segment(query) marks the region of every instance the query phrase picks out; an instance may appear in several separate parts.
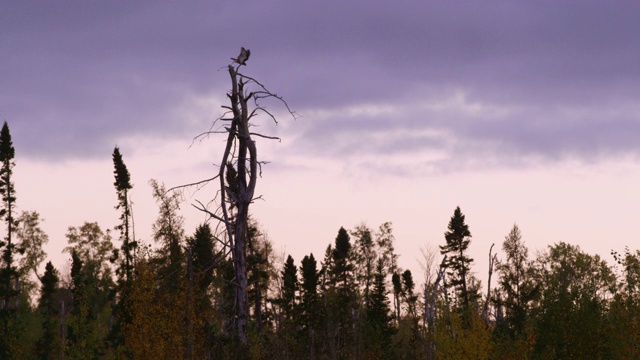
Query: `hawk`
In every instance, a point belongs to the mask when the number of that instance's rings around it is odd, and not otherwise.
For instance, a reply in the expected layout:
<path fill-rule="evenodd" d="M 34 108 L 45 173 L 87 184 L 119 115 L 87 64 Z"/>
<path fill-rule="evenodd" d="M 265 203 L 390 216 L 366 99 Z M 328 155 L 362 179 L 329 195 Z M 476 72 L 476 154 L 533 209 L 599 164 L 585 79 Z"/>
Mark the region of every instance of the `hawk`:
<path fill-rule="evenodd" d="M 240 53 L 237 58 L 231 58 L 233 61 L 241 65 L 246 65 L 246 62 L 249 58 L 250 54 L 250 50 L 243 47 L 241 47 L 241 49 Z"/>

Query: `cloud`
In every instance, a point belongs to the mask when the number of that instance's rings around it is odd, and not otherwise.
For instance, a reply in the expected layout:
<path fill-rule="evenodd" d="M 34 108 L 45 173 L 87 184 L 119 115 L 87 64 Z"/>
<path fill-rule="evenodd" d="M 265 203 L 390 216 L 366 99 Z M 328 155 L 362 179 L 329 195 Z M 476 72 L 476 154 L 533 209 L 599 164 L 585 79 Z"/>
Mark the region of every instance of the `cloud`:
<path fill-rule="evenodd" d="M 272 91 L 283 96 L 303 118 L 274 132 L 292 137 L 286 148 L 315 158 L 343 157 L 367 163 L 372 156 L 388 161 L 422 155 L 429 168 L 445 168 L 446 161 L 457 160 L 460 164 L 487 163 L 514 166 L 531 160 L 552 161 L 568 156 L 587 159 L 638 153 L 639 110 L 636 104 L 640 91 L 639 49 L 635 37 L 640 31 L 640 5 L 633 3 L 572 2 L 536 4 L 496 2 L 489 6 L 472 2 L 373 3 L 363 1 L 304 4 L 286 1 L 235 4 L 158 2 L 153 4 L 122 2 L 83 4 L 71 1 L 52 4 L 5 4 L 0 12 L 0 51 L 7 56 L 0 70 L 0 119 L 9 121 L 18 148 L 29 157 L 49 159 L 98 156 L 110 152 L 119 139 L 150 135 L 161 139 L 189 138 L 206 129 L 220 113 L 214 100 L 222 101 L 229 82 L 224 67 L 243 45 L 253 50 L 245 72 L 260 79 Z"/>

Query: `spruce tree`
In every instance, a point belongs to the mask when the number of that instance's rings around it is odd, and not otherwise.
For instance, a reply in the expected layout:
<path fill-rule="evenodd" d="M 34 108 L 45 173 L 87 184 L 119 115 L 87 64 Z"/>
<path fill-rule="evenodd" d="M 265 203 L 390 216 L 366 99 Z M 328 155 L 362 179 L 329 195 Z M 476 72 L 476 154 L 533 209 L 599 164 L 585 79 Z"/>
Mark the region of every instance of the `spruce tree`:
<path fill-rule="evenodd" d="M 303 330 L 307 330 L 309 333 L 310 341 L 313 336 L 313 333 L 317 328 L 320 322 L 320 318 L 318 288 L 320 281 L 320 273 L 317 268 L 317 263 L 312 253 L 310 255 L 303 258 L 300 269 L 302 276 L 300 287 L 300 320 Z"/>
<path fill-rule="evenodd" d="M 331 309 L 327 319 L 330 334 L 335 337 L 333 346 L 337 352 L 333 355 L 348 357 L 346 356 L 352 356 L 355 349 L 347 344 L 351 345 L 354 341 L 355 313 L 357 305 L 355 300 L 356 290 L 353 280 L 353 272 L 354 268 L 352 258 L 352 248 L 348 232 L 342 227 L 341 227 L 335 240 L 335 245 L 332 250 L 331 255 L 332 265 L 330 269 L 332 290 L 331 292 L 335 291 L 335 298 L 331 299 L 329 306 Z"/>
<path fill-rule="evenodd" d="M 53 266 L 51 262 L 47 262 L 45 272 L 41 279 L 41 294 L 38 306 L 38 310 L 42 319 L 42 335 L 36 344 L 36 351 L 38 358 L 43 359 L 55 358 L 61 354 L 62 348 L 62 344 L 60 334 L 60 321 L 57 295 L 59 284 L 59 276 L 57 271 Z"/>
<path fill-rule="evenodd" d="M 215 261 L 217 260 L 214 256 L 215 247 L 214 238 L 209 225 L 205 223 L 198 226 L 193 236 L 187 240 L 187 244 L 192 253 L 193 271 L 195 273 L 196 295 L 200 300 L 202 306 L 208 305 L 210 301 L 207 295 L 207 290 L 213 281 L 213 276 Z"/>
<path fill-rule="evenodd" d="M 335 240 L 335 245 L 332 252 L 332 264 L 333 266 L 331 272 L 334 284 L 340 289 L 346 291 L 349 287 L 349 283 L 353 269 L 353 265 L 350 260 L 351 250 L 350 236 L 346 230 L 342 227 L 341 227 Z"/>
<path fill-rule="evenodd" d="M 130 220 L 131 214 L 128 196 L 128 192 L 132 187 L 130 180 L 130 174 L 126 166 L 123 161 L 119 148 L 115 147 L 113 152 L 114 174 L 115 180 L 114 185 L 116 189 L 118 200 L 118 204 L 115 208 L 121 211 L 120 219 L 121 223 L 115 228 L 120 231 L 121 249 L 124 257 L 122 266 L 119 270 L 121 278 L 127 283 L 130 283 L 133 269 L 133 252 L 136 246 L 135 239 L 130 239 Z"/>
<path fill-rule="evenodd" d="M 11 319 L 15 316 L 15 312 L 17 307 L 17 297 L 19 293 L 16 289 L 15 282 L 17 281 L 18 273 L 14 264 L 14 252 L 17 250 L 16 245 L 13 241 L 13 231 L 16 224 L 14 217 L 14 210 L 16 198 L 12 180 L 15 152 L 12 142 L 11 136 L 7 122 L 5 121 L 0 134 L 0 194 L 2 198 L 2 207 L 0 210 L 0 218 L 4 219 L 7 225 L 7 234 L 4 241 L 0 241 L 0 249 L 2 249 L 2 263 L 0 269 L 0 300 L 3 304 L 0 307 L 0 318 L 2 335 L 0 338 L 0 358 L 5 359 L 14 357 L 10 350 L 10 346 L 15 334 L 11 334 L 10 327 Z"/>
<path fill-rule="evenodd" d="M 448 225 L 448 230 L 445 234 L 446 245 L 440 246 L 441 254 L 447 256 L 446 266 L 449 270 L 448 274 L 450 277 L 450 285 L 455 288 L 458 296 L 458 300 L 463 317 L 465 326 L 470 326 L 470 303 L 477 299 L 477 294 L 473 292 L 473 289 L 469 290 L 467 284 L 467 279 L 473 259 L 468 256 L 467 252 L 471 236 L 468 225 L 465 222 L 465 215 L 461 212 L 460 207 L 456 207 Z"/>
<path fill-rule="evenodd" d="M 298 290 L 297 268 L 294 263 L 294 259 L 289 255 L 284 265 L 284 267 L 281 273 L 283 285 L 282 292 L 282 304 L 286 317 L 291 318 L 294 314 L 295 303 L 297 288 Z"/>
<path fill-rule="evenodd" d="M 391 359 L 393 356 L 391 342 L 392 335 L 396 332 L 392 324 L 392 317 L 385 282 L 386 275 L 383 259 L 379 259 L 376 265 L 370 302 L 366 309 L 367 327 L 368 336 L 365 345 L 368 351 L 372 353 L 375 358 Z"/>

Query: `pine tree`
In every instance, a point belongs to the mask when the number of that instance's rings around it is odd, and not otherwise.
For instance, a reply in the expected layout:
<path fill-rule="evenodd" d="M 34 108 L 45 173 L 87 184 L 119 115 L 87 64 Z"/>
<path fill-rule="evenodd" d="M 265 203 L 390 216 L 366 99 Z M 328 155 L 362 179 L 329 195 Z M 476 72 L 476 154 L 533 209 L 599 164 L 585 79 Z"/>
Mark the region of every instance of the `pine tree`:
<path fill-rule="evenodd" d="M 467 252 L 471 236 L 468 225 L 465 222 L 465 215 L 461 212 L 460 207 L 457 207 L 448 225 L 448 230 L 445 234 L 446 245 L 440 246 L 441 254 L 447 255 L 447 261 L 446 265 L 449 269 L 450 285 L 456 289 L 461 312 L 463 316 L 463 323 L 465 327 L 470 326 L 470 314 L 471 308 L 470 304 L 478 298 L 478 294 L 474 292 L 474 289 L 468 289 L 467 279 L 473 259 L 468 256 Z"/>

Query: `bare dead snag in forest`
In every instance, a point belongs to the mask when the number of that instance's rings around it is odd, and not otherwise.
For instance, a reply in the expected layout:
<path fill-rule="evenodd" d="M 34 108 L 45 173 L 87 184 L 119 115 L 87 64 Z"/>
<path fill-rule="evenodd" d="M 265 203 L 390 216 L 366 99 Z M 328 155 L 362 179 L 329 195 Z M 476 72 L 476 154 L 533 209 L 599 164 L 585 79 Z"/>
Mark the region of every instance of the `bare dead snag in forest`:
<path fill-rule="evenodd" d="M 239 71 L 241 66 L 245 66 L 250 52 L 243 48 L 240 56 L 227 66 L 231 82 L 231 91 L 226 95 L 231 105 L 222 107 L 227 111 L 216 120 L 210 130 L 195 136 L 194 141 L 214 134 L 227 134 L 226 143 L 217 174 L 211 178 L 171 189 L 195 186 L 199 188 L 217 179 L 219 186 L 213 199 L 206 204 L 196 200 L 195 208 L 207 214 L 219 223 L 215 230 L 215 235 L 231 253 L 235 275 L 233 282 L 236 286 L 235 299 L 235 322 L 238 338 L 242 343 L 247 344 L 248 299 L 247 252 L 249 206 L 256 199 L 255 190 L 257 179 L 261 174 L 261 163 L 258 159 L 256 143 L 253 136 L 273 140 L 281 140 L 277 137 L 250 131 L 254 117 L 263 114 L 277 124 L 276 117 L 260 101 L 267 99 L 275 99 L 282 103 L 294 120 L 298 117 L 289 107 L 284 99 L 269 90 L 261 83 L 254 78 L 244 75 Z M 216 209 L 209 209 L 212 204 Z"/>
<path fill-rule="evenodd" d="M 489 270 L 488 274 L 487 295 L 486 300 L 484 304 L 482 315 L 483 319 L 488 326 L 489 323 L 488 314 L 489 304 L 491 297 L 491 279 L 494 267 L 495 262 L 497 259 L 497 254 L 492 254 L 492 250 L 495 244 L 492 244 L 490 248 L 489 255 Z"/>

